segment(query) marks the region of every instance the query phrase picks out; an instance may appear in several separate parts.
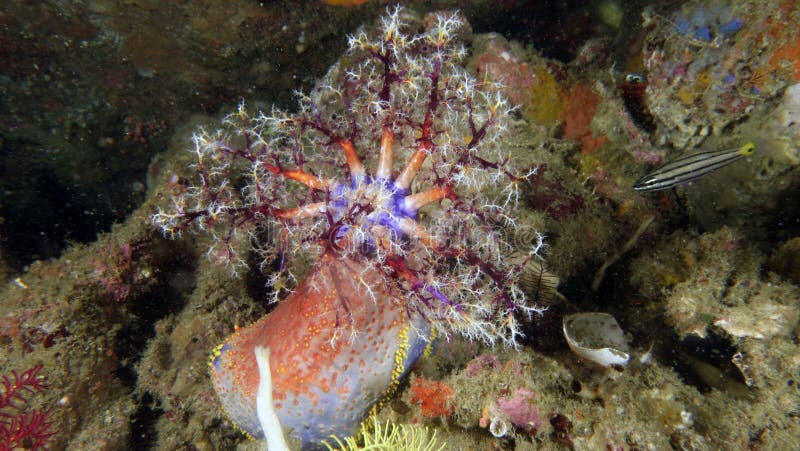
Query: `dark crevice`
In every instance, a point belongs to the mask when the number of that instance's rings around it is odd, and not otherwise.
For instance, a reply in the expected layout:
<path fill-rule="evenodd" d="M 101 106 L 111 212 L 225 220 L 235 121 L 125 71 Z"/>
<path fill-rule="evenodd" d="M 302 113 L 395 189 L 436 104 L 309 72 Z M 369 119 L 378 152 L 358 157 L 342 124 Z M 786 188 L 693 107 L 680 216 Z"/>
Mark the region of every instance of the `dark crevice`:
<path fill-rule="evenodd" d="M 127 445 L 129 450 L 144 450 L 155 449 L 155 443 L 157 436 L 156 424 L 159 418 L 164 414 L 164 410 L 159 407 L 150 393 L 145 393 L 136 400 L 138 406 L 135 412 L 130 416 L 131 434 Z"/>
<path fill-rule="evenodd" d="M 188 294 L 192 291 L 195 284 L 194 278 L 196 261 L 196 256 L 186 243 L 180 241 L 174 242 L 155 237 L 148 251 L 158 280 L 154 287 L 142 294 L 129 300 L 130 310 L 137 320 L 129 323 L 121 330 L 116 343 L 116 352 L 121 362 L 125 362 L 118 372 L 131 388 L 136 385 L 135 366 L 138 362 L 148 342 L 155 334 L 155 324 L 161 319 L 172 313 L 176 313 L 183 309 Z"/>

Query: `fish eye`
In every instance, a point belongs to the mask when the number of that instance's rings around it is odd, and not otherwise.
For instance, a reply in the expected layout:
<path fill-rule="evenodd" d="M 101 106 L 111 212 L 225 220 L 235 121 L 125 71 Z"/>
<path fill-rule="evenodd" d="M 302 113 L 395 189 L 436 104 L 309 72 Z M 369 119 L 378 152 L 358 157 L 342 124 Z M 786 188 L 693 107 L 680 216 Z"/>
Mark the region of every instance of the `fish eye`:
<path fill-rule="evenodd" d="M 625 77 L 625 81 L 629 83 L 645 83 L 646 79 L 645 79 L 644 75 L 636 73 L 628 73 Z"/>

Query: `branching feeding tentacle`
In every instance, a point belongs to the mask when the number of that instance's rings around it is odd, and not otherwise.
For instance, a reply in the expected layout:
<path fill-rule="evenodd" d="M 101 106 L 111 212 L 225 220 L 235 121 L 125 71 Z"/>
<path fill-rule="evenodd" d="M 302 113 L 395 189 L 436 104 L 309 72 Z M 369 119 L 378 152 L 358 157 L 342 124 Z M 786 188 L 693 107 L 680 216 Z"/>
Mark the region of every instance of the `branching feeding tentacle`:
<path fill-rule="evenodd" d="M 311 94 L 300 94 L 298 114 L 275 111 L 251 116 L 243 106 L 223 120 L 223 128 L 213 133 L 201 130 L 194 136 L 194 180 L 181 180 L 172 187 L 171 204 L 154 215 L 153 220 L 167 236 L 176 236 L 190 227 L 210 234 L 217 244 L 209 254 L 212 258 L 228 259 L 235 270 L 243 266 L 242 239 L 253 240 L 263 261 L 280 255 L 280 272 L 292 280 L 295 261 L 314 259 L 324 252 L 342 262 L 357 261 L 384 274 L 384 291 L 395 294 L 409 312 L 422 316 L 443 334 L 457 332 L 480 340 L 514 345 L 521 333 L 516 315 L 535 312 L 516 281 L 528 261 L 541 247 L 535 245 L 521 265 L 506 258 L 515 248 L 500 229 L 514 229 L 520 182 L 536 172 L 518 175 L 502 145 L 512 109 L 490 82 L 479 82 L 457 63 L 467 54 L 455 37 L 463 22 L 459 15 L 440 15 L 426 33 L 410 36 L 398 7 L 383 20 L 375 39 L 363 31 L 349 38 L 351 68 L 334 67 Z M 342 324 L 347 324 L 346 304 L 343 300 Z M 271 233 L 239 233 L 261 228 Z"/>

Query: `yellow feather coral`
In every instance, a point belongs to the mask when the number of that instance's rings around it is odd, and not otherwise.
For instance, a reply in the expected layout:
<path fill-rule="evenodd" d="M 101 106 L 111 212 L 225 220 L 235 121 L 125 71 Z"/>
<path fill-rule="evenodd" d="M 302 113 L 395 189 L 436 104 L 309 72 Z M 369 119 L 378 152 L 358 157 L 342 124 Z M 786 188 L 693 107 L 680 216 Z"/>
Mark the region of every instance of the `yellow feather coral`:
<path fill-rule="evenodd" d="M 374 414 L 362 423 L 359 433 L 355 436 L 345 438 L 343 442 L 339 437 L 330 436 L 335 443 L 332 445 L 326 441 L 322 443 L 331 451 L 338 450 L 349 451 L 396 450 L 400 449 L 410 451 L 440 451 L 445 448 L 445 444 L 439 444 L 436 438 L 436 431 L 431 432 L 428 428 L 407 424 L 397 424 L 388 419 L 385 423 L 380 422 Z"/>

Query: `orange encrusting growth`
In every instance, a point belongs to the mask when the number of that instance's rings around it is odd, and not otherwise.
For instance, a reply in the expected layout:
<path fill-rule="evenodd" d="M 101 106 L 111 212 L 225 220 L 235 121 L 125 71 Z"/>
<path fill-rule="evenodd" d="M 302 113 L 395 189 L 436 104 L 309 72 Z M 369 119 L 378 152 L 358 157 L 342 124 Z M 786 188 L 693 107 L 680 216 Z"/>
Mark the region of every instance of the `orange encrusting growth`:
<path fill-rule="evenodd" d="M 769 64 L 773 71 L 778 72 L 788 68 L 792 77 L 795 82 L 800 81 L 800 35 L 796 13 L 797 6 L 795 2 L 783 2 L 778 9 L 777 16 L 766 21 L 768 27 L 767 34 L 772 41 L 780 44 L 769 58 Z"/>
<path fill-rule="evenodd" d="M 608 140 L 605 136 L 595 137 L 591 129 L 590 125 L 600 101 L 600 96 L 593 92 L 590 85 L 586 84 L 576 84 L 569 90 L 567 100 L 562 115 L 564 122 L 564 134 L 565 138 L 575 140 L 581 143 L 581 152 L 585 154 L 590 153 L 596 149 L 606 144 Z"/>
<path fill-rule="evenodd" d="M 410 393 L 410 401 L 420 406 L 422 415 L 428 418 L 435 418 L 448 417 L 455 412 L 454 403 L 454 394 L 452 388 L 444 382 L 417 378 L 411 382 Z"/>
<path fill-rule="evenodd" d="M 778 48 L 770 58 L 769 62 L 771 67 L 775 70 L 780 70 L 783 64 L 789 64 L 792 72 L 792 76 L 795 81 L 800 81 L 800 35 L 798 35 L 796 40 Z"/>

